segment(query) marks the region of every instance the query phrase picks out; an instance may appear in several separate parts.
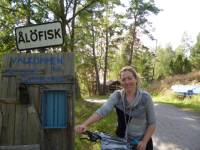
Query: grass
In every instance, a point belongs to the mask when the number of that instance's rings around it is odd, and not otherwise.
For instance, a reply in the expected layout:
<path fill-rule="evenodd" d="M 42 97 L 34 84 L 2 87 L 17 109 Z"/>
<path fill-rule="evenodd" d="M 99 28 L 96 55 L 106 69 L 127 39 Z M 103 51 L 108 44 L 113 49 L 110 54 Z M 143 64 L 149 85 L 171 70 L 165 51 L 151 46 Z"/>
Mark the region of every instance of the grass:
<path fill-rule="evenodd" d="M 76 102 L 75 114 L 76 114 L 75 120 L 76 124 L 80 124 L 81 123 L 86 119 L 101 106 L 101 104 L 97 104 L 91 103 L 81 100 L 80 100 Z M 100 121 L 90 126 L 89 130 L 94 131 L 100 131 L 112 134 L 114 135 L 114 134 L 116 127 L 116 121 L 117 121 L 115 112 L 114 110 L 106 117 Z M 75 142 L 75 150 L 100 150 L 100 144 L 98 143 L 93 143 L 81 138 L 85 136 L 81 135 L 76 135 Z"/>
<path fill-rule="evenodd" d="M 102 95 L 100 96 L 84 96 L 84 99 L 99 99 L 99 100 L 103 99 L 107 99 L 109 97 L 106 95 Z"/>
<path fill-rule="evenodd" d="M 187 97 L 183 98 L 184 97 L 179 97 L 173 93 L 169 91 L 167 92 L 166 92 L 162 95 L 153 96 L 154 102 L 162 103 L 167 104 L 173 105 L 184 110 L 193 111 L 191 112 L 196 112 L 200 113 L 200 95 L 195 95 L 191 97 Z"/>

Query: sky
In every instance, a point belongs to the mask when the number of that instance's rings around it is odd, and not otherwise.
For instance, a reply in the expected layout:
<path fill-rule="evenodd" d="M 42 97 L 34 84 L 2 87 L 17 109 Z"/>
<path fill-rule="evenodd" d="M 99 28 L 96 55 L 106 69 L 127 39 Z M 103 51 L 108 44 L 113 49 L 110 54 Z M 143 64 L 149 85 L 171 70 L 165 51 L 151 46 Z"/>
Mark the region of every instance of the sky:
<path fill-rule="evenodd" d="M 154 0 L 155 3 L 158 8 L 162 9 L 162 11 L 157 15 L 148 16 L 152 24 L 155 29 L 152 33 L 155 39 L 158 39 L 154 41 L 148 40 L 146 39 L 148 38 L 143 38 L 143 40 L 144 44 L 153 49 L 156 47 L 156 42 L 158 46 L 165 47 L 170 43 L 173 49 L 177 48 L 181 43 L 182 36 L 185 31 L 189 36 L 193 42 L 193 43 L 196 42 L 196 38 L 198 34 L 200 31 L 200 18 L 199 20 L 200 11 L 199 6 L 200 8 L 200 0 Z M 122 0 L 122 2 L 126 5 L 127 5 L 129 0 Z"/>
<path fill-rule="evenodd" d="M 155 27 L 155 31 L 153 33 L 154 36 L 157 41 L 157 45 L 164 47 L 170 42 L 174 50 L 178 45 L 182 44 L 181 43 L 181 40 L 184 32 L 186 32 L 191 38 L 194 44 L 195 41 L 196 43 L 196 38 L 198 34 L 200 31 L 200 18 L 199 20 L 200 11 L 199 7 L 200 5 L 200 1 L 198 0 L 154 0 L 157 7 L 163 9 L 159 14 L 155 16 L 155 15 L 151 17 L 151 20 L 153 24 L 153 27 Z"/>

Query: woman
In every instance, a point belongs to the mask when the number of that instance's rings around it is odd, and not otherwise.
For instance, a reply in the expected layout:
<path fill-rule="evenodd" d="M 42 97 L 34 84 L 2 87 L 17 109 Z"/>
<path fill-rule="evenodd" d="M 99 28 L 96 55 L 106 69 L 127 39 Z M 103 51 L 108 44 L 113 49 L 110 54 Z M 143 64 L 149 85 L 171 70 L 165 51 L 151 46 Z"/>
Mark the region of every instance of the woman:
<path fill-rule="evenodd" d="M 116 132 L 116 136 L 127 139 L 127 141 L 132 142 L 137 139 L 139 142 L 137 146 L 137 150 L 152 150 L 153 148 L 152 136 L 155 130 L 155 126 L 156 122 L 153 103 L 150 95 L 146 92 L 139 89 L 139 78 L 135 70 L 131 66 L 126 66 L 120 71 L 120 75 L 121 85 L 124 88 L 121 90 L 117 90 L 110 96 L 108 101 L 92 115 L 83 123 L 81 125 L 77 125 L 75 128 L 76 133 L 82 133 L 86 131 L 88 126 L 96 122 L 101 119 L 105 116 L 111 111 L 113 107 L 115 107 L 118 119 L 118 124 Z"/>

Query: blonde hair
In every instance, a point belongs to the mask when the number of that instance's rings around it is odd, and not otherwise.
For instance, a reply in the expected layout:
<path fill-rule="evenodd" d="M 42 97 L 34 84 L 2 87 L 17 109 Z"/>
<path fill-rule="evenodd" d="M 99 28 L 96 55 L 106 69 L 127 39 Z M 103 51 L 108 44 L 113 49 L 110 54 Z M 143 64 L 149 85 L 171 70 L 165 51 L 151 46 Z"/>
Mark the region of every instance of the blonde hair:
<path fill-rule="evenodd" d="M 141 83 L 140 78 L 138 74 L 135 69 L 131 66 L 126 66 L 121 69 L 119 75 L 121 80 L 121 73 L 127 71 L 131 72 L 135 78 L 137 82 L 136 87 L 137 85 L 137 90 L 139 88 Z"/>

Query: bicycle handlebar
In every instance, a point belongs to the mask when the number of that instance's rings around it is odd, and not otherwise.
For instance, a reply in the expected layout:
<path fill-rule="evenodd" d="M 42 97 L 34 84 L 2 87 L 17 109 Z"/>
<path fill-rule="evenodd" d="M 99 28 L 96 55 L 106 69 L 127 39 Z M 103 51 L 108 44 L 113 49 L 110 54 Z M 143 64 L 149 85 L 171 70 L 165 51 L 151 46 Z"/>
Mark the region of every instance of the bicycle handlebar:
<path fill-rule="evenodd" d="M 107 150 L 112 150 L 114 144 L 114 147 L 118 147 L 122 150 L 129 150 L 136 149 L 138 142 L 138 141 L 133 142 L 129 143 L 123 140 L 116 137 L 114 137 L 110 135 L 106 134 L 102 132 L 96 132 L 88 131 L 88 130 L 83 133 L 84 134 L 89 138 L 83 138 L 86 139 L 92 142 L 97 142 L 98 140 L 101 141 L 101 145 Z M 104 150 L 103 148 L 101 149 Z"/>
<path fill-rule="evenodd" d="M 93 142 L 97 142 L 97 140 L 101 140 L 101 135 L 100 137 L 97 133 L 89 131 L 86 131 L 82 134 L 86 134 L 89 138 L 89 140 Z"/>

